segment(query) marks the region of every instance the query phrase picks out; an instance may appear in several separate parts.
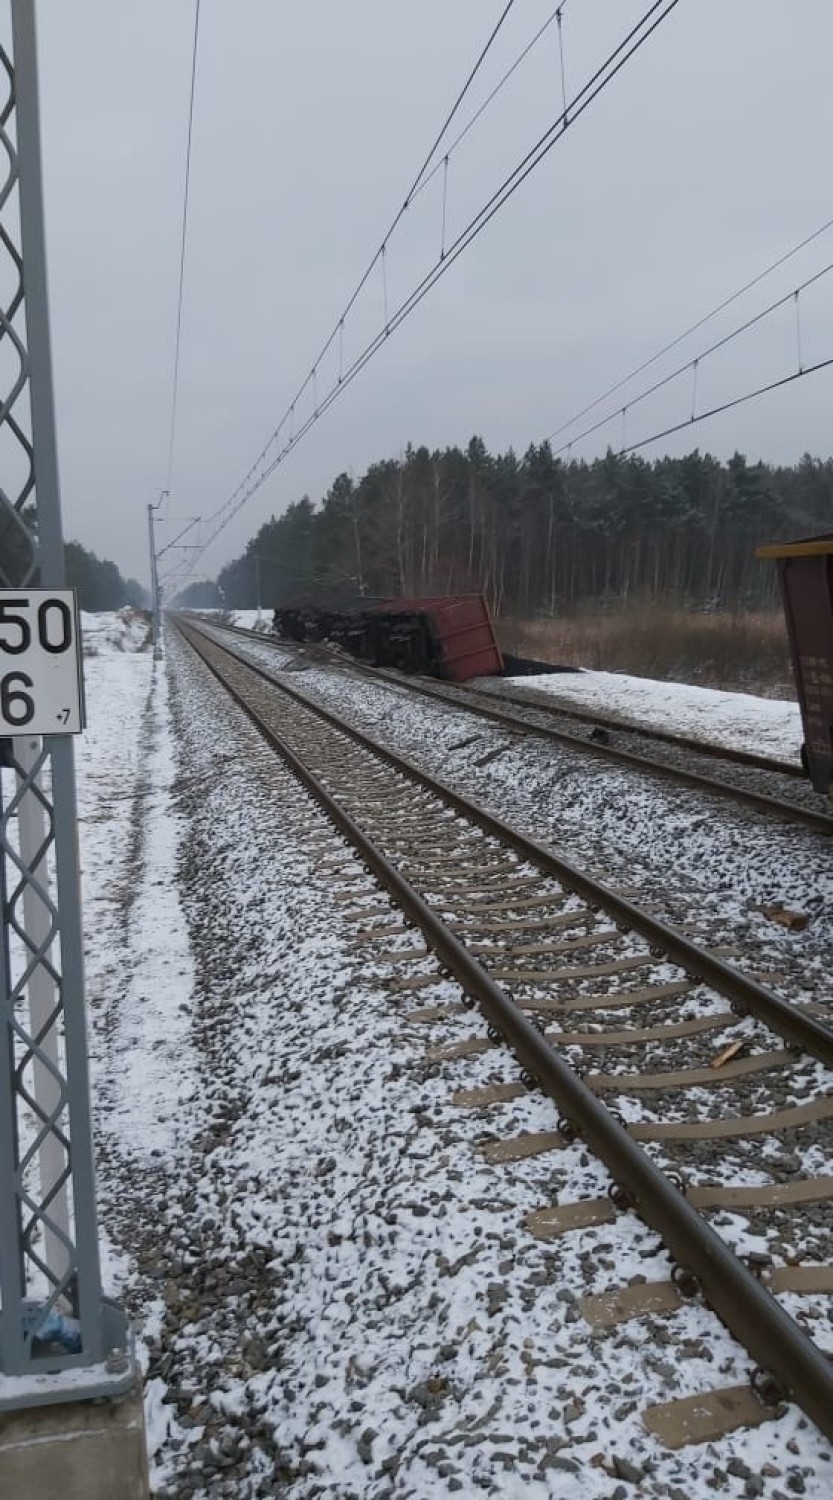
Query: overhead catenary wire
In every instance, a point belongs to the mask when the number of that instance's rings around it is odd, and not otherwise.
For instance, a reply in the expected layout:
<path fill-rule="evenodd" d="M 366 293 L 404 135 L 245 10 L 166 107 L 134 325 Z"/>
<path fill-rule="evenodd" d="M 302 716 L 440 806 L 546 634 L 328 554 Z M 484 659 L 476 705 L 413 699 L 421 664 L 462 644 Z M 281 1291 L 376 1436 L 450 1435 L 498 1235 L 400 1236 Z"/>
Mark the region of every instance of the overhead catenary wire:
<path fill-rule="evenodd" d="M 562 112 L 459 234 L 447 251 L 443 261 L 437 261 L 390 318 L 390 331 L 409 315 L 450 265 L 482 231 L 491 219 L 562 137 L 568 115 L 571 122 L 586 109 L 675 7 L 680 0 L 655 0 L 641 19 L 610 54 Z M 342 384 L 353 378 L 383 342 L 388 329 L 381 329 L 355 359 L 343 378 Z M 296 443 L 310 425 L 309 420 L 294 434 Z M 645 30 L 648 20 L 664 5 L 664 12 Z M 337 391 L 331 391 L 327 403 L 335 399 Z"/>
<path fill-rule="evenodd" d="M 572 448 L 585 438 L 592 435 L 608 424 L 623 411 L 630 410 L 672 382 L 685 372 L 693 367 L 696 372 L 705 359 L 726 346 L 784 306 L 798 298 L 799 294 L 833 271 L 833 261 L 823 267 L 797 286 L 756 313 L 694 357 L 687 360 L 667 375 L 661 378 L 635 396 L 624 405 L 608 411 L 605 415 L 554 450 L 554 456 L 558 456 L 568 448 Z"/>
<path fill-rule="evenodd" d="M 562 91 L 562 101 L 566 119 L 567 99 L 565 65 L 563 33 L 563 17 L 564 5 L 559 5 L 556 11 L 556 16 L 558 28 L 558 37 L 560 61 L 560 68 Z"/>
<path fill-rule="evenodd" d="M 435 163 L 434 167 L 424 175 L 418 186 L 411 192 L 410 199 L 411 205 L 426 188 L 467 136 L 478 121 L 556 19 L 560 10 L 562 14 L 566 9 L 566 0 L 553 11 L 518 55 L 459 133 L 454 138 L 447 147 L 445 157 Z"/>
<path fill-rule="evenodd" d="M 168 455 L 164 493 L 170 494 L 172 484 L 175 446 L 184 290 L 191 164 L 196 88 L 196 77 L 201 0 L 195 0 L 194 25 L 191 64 L 190 89 L 180 248 L 179 277 L 169 431 Z"/>
<path fill-rule="evenodd" d="M 343 382 L 343 346 L 345 321 L 377 265 L 381 262 L 384 302 L 387 307 L 387 279 L 386 256 L 388 242 L 425 181 L 425 174 L 512 9 L 516 0 L 507 0 L 469 72 L 387 232 L 348 299 L 340 316 L 303 381 L 297 390 L 279 423 L 242 482 L 246 484 L 273 445 L 277 446 L 282 428 L 288 424 L 290 433 L 289 444 L 295 446 L 295 408 L 312 383 L 314 392 L 314 405 L 317 409 L 316 374 L 319 366 L 333 344 L 337 343 L 339 375 L 338 384 Z M 548 22 L 539 32 L 472 119 L 458 138 L 462 139 L 514 69 L 546 28 Z M 223 513 L 225 506 L 221 506 L 206 519 L 208 525 Z M 442 158 L 436 164 L 435 171 L 443 165 Z M 454 150 L 456 140 L 448 150 Z M 562 10 L 568 1 L 563 0 Z"/>
<path fill-rule="evenodd" d="M 514 5 L 516 0 L 508 0 L 488 36 L 444 120 L 430 148 L 381 241 L 351 293 L 340 315 L 314 360 L 309 374 L 298 388 L 279 425 L 286 424 L 290 411 L 303 396 L 309 386 L 313 371 L 317 369 L 337 339 L 341 340 L 345 322 L 376 267 L 381 262 L 383 267 L 389 241 L 411 205 L 428 169 L 475 79 L 486 59 Z"/>
<path fill-rule="evenodd" d="M 822 371 L 833 366 L 833 355 L 811 365 L 797 369 L 786 375 L 704 411 L 666 427 L 617 450 L 617 456 L 623 457 L 663 439 L 737 407 L 775 390 Z"/>
<path fill-rule="evenodd" d="M 551 442 L 653 365 L 774 272 L 833 227 L 833 218 L 829 218 L 814 231 L 776 259 L 665 345 L 658 351 L 618 380 L 548 435 L 547 441 Z"/>
<path fill-rule="evenodd" d="M 259 468 L 283 423 L 283 419 L 235 492 L 207 521 L 216 523 L 202 544 L 200 555 L 303 438 L 314 424 L 360 372 L 399 324 L 405 320 L 432 288 L 556 144 L 570 124 L 581 115 L 678 5 L 679 0 L 655 0 L 580 89 L 568 106 L 552 123 L 457 237 L 443 259 L 439 259 L 391 316 L 389 323 L 375 335 L 320 404 L 318 412 L 311 415 L 292 433 L 289 440 L 263 468 Z"/>
<path fill-rule="evenodd" d="M 389 229 L 347 302 L 339 320 L 317 355 L 315 369 L 325 358 L 338 334 L 340 370 L 341 366 L 344 323 L 378 263 L 383 262 L 390 239 L 403 217 L 440 171 L 444 171 L 442 241 L 444 246 L 447 200 L 446 195 L 449 159 L 559 15 L 566 11 L 568 0 L 562 0 L 521 51 L 462 129 L 447 146 L 443 155 L 427 170 L 446 133 L 511 8 L 509 3 L 499 18 L 423 163 Z M 294 394 L 293 403 L 297 402 L 304 394 L 309 382 L 309 375 Z M 286 423 L 288 416 L 287 408 L 277 430 Z"/>
<path fill-rule="evenodd" d="M 563 136 L 568 122 L 572 126 L 676 8 L 681 0 L 654 0 L 641 17 L 612 50 L 553 121 L 461 231 L 442 256 L 435 261 L 421 280 L 390 315 L 388 322 L 374 335 L 321 400 L 317 412 L 312 413 L 295 429 L 290 438 L 271 458 L 267 457 L 286 419 L 282 418 L 243 480 L 225 503 L 206 520 L 207 527 L 215 522 L 200 551 L 205 550 L 222 530 L 357 376 L 391 334 L 416 308 L 441 277 L 478 236 Z"/>

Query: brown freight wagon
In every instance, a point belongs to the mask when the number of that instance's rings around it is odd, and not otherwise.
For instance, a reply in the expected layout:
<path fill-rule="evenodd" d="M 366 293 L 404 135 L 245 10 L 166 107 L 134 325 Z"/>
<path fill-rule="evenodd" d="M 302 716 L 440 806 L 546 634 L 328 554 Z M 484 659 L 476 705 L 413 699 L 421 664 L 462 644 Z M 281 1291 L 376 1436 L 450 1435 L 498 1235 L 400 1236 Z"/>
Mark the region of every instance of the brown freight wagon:
<path fill-rule="evenodd" d="M 396 617 L 422 621 L 425 629 L 426 647 L 424 660 L 413 667 L 446 680 L 464 682 L 474 677 L 502 674 L 503 662 L 489 609 L 482 594 L 469 595 L 399 598 L 383 601 L 370 612 L 383 618 L 388 632 L 396 630 Z"/>
<path fill-rule="evenodd" d="M 462 683 L 478 676 L 502 674 L 504 665 L 488 606 L 481 594 L 449 596 L 403 597 L 370 600 L 358 598 L 334 606 L 302 601 L 275 609 L 273 627 L 278 634 L 297 641 L 319 641 L 325 638 L 370 664 Z"/>
<path fill-rule="evenodd" d="M 802 716 L 805 740 L 803 751 L 805 768 L 815 789 L 829 796 L 833 793 L 833 532 L 791 542 L 773 544 L 757 548 L 757 557 L 777 560 L 796 684 Z"/>

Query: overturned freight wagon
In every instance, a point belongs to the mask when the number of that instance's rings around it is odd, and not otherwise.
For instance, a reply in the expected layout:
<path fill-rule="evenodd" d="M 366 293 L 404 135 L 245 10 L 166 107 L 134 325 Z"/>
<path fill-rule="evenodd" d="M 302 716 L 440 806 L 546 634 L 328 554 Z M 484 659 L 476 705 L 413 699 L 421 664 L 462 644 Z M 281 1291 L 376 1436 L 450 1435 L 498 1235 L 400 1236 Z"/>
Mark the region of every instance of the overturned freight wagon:
<path fill-rule="evenodd" d="M 482 594 L 449 597 L 401 598 L 385 601 L 367 611 L 376 645 L 376 663 L 462 683 L 474 677 L 501 674 L 503 664 L 490 613 Z"/>
<path fill-rule="evenodd" d="M 482 594 L 420 598 L 390 598 L 371 602 L 357 601 L 350 607 L 338 610 L 308 605 L 275 610 L 275 631 L 293 639 L 317 640 L 329 639 L 361 659 L 378 666 L 460 682 L 484 675 L 500 675 L 504 666 L 488 607 Z"/>
<path fill-rule="evenodd" d="M 757 556 L 778 561 L 779 577 L 805 738 L 803 753 L 805 768 L 816 790 L 827 795 L 833 794 L 833 532 L 789 542 L 763 546 L 757 549 Z"/>

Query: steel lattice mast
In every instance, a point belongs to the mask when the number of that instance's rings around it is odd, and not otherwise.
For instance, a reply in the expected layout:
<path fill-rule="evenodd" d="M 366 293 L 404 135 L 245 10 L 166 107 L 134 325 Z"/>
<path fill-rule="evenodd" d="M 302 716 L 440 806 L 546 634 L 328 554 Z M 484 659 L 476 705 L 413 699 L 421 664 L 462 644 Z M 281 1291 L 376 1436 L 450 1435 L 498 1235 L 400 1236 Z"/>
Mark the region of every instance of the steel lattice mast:
<path fill-rule="evenodd" d="M 0 1409 L 122 1392 L 133 1380 L 124 1315 L 101 1294 L 89 1093 L 73 749 L 70 736 L 20 737 L 0 741 L 5 769 L 0 788 L 0 894 L 4 932 L 0 961 Z M 0 374 L 0 589 L 61 588 L 65 580 L 53 401 L 40 154 L 34 0 L 10 0 L 12 53 L 0 46 Z"/>

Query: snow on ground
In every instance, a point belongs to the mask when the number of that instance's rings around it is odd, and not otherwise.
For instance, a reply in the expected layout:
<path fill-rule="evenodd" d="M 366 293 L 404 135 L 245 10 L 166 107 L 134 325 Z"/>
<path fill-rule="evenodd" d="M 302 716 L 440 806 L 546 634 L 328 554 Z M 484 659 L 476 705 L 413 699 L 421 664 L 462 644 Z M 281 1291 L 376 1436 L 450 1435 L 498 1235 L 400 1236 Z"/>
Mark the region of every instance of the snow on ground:
<path fill-rule="evenodd" d="M 167 678 L 147 652 L 132 662 L 122 662 L 118 646 L 85 671 L 92 695 L 80 761 L 79 808 L 85 899 L 85 930 L 88 936 L 87 979 L 90 1006 L 101 1013 L 97 1039 L 106 1040 L 107 1076 L 102 1086 L 107 1108 L 101 1111 L 101 1126 L 142 1153 L 176 1148 L 182 1104 L 194 1087 L 188 1047 L 188 1001 L 193 981 L 189 942 L 178 898 L 176 858 L 183 827 L 171 804 L 171 789 L 176 774 L 167 707 Z M 114 863 L 114 845 L 122 857 Z"/>
<path fill-rule="evenodd" d="M 527 1208 L 606 1191 L 606 1175 L 580 1145 L 509 1168 L 486 1166 L 476 1147 L 497 1132 L 551 1128 L 551 1106 L 531 1093 L 497 1116 L 454 1109 L 453 1090 L 518 1072 L 505 1051 L 437 1067 L 425 1062 L 425 1043 L 468 1036 L 479 1024 L 467 1013 L 430 1031 L 409 1023 L 381 945 L 360 944 L 350 910 L 383 906 L 359 864 L 184 651 L 171 644 L 166 670 L 120 648 L 121 629 L 111 617 L 87 628 L 99 651 L 85 661 L 90 727 L 77 746 L 101 1212 L 108 1237 L 107 1272 L 140 1321 L 155 1486 L 169 1500 L 264 1497 L 425 1500 L 452 1494 L 588 1500 L 704 1500 L 711 1495 L 823 1498 L 831 1492 L 829 1447 L 793 1408 L 784 1419 L 701 1448 L 668 1454 L 646 1435 L 640 1414 L 646 1402 L 744 1379 L 748 1362 L 711 1316 L 693 1304 L 673 1324 L 647 1319 L 599 1337 L 580 1318 L 574 1298 L 668 1270 L 654 1237 L 632 1218 L 547 1246 L 520 1229 Z M 443 732 L 429 703 L 381 715 L 374 691 L 354 682 L 348 692 L 354 707 L 435 742 L 447 759 L 458 727 Z M 485 728 L 467 771 L 506 798 L 530 765 L 488 758 L 500 732 Z M 537 818 L 563 794 L 542 760 L 536 771 Z M 658 793 L 645 791 L 656 832 L 670 811 Z M 454 997 L 455 987 L 439 979 L 420 1004 Z M 678 817 L 677 838 L 685 843 L 691 811 Z"/>
<path fill-rule="evenodd" d="M 251 630 L 260 629 L 271 632 L 272 624 L 272 610 L 235 610 L 230 612 L 230 622 L 243 628 Z"/>
<path fill-rule="evenodd" d="M 150 615 L 146 612 L 126 607 L 116 613 L 110 612 L 96 613 L 81 611 L 82 650 L 85 657 L 93 656 L 99 652 L 116 650 L 129 652 L 142 651 L 147 647 L 151 630 Z"/>
<path fill-rule="evenodd" d="M 132 1160 L 141 1181 L 153 1154 L 176 1158 L 184 1128 L 182 1105 L 195 1086 L 187 1007 L 192 983 L 190 948 L 178 896 L 176 858 L 182 827 L 171 806 L 172 755 L 164 671 L 152 662 L 146 623 L 143 641 L 137 624 L 118 615 L 84 616 L 84 640 L 96 642 L 96 652 L 84 656 L 88 727 L 76 743 L 77 783 L 87 997 L 91 1022 L 90 1045 L 99 1168 L 100 1213 L 105 1289 L 128 1288 L 136 1271 L 129 1235 L 119 1240 L 117 1226 Z"/>
<path fill-rule="evenodd" d="M 800 711 L 797 703 L 600 671 L 581 672 L 489 680 L 490 684 L 521 688 L 557 698 L 566 706 L 596 708 L 606 716 L 621 716 L 634 723 L 643 723 L 671 733 L 730 748 L 746 750 L 798 763 L 803 736 Z"/>

